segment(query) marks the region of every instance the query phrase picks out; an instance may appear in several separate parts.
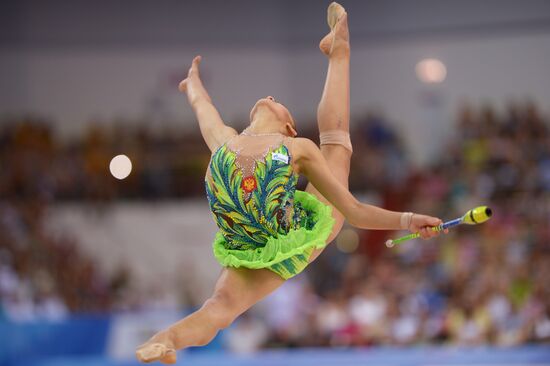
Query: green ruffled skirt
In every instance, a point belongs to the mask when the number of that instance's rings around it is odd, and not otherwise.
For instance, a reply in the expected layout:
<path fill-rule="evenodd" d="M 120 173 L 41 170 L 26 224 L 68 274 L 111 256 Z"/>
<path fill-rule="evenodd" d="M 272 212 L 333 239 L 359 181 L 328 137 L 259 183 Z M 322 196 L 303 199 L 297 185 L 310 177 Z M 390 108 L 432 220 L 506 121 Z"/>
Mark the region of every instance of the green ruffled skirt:
<path fill-rule="evenodd" d="M 326 241 L 332 230 L 335 221 L 332 216 L 332 208 L 321 202 L 314 196 L 306 192 L 296 190 L 294 198 L 295 202 L 300 202 L 303 209 L 307 211 L 310 218 L 315 224 L 309 229 L 305 227 L 289 231 L 287 234 L 269 238 L 265 246 L 248 250 L 226 249 L 226 240 L 218 230 L 213 245 L 213 251 L 216 258 L 223 267 L 243 267 L 251 269 L 257 269 L 266 268 L 276 273 L 286 280 L 300 273 L 308 264 L 308 260 L 313 250 L 323 248 L 327 245 Z"/>

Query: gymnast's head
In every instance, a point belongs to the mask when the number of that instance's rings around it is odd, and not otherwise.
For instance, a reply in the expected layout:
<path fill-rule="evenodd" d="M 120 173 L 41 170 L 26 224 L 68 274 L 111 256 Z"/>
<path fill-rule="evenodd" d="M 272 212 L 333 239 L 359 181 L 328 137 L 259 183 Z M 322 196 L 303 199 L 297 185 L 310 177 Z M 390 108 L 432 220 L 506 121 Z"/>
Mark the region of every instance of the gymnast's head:
<path fill-rule="evenodd" d="M 276 101 L 274 97 L 268 96 L 257 101 L 251 110 L 250 115 L 250 124 L 255 127 L 258 133 L 278 132 L 291 137 L 295 137 L 297 134 L 295 122 L 288 109 L 282 104 Z"/>

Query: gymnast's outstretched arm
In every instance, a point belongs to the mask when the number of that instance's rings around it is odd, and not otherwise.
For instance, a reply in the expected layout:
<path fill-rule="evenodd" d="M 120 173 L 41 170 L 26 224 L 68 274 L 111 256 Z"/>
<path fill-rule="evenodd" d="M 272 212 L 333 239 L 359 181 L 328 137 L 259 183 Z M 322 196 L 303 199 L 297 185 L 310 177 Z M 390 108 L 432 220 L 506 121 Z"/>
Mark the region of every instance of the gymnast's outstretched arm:
<path fill-rule="evenodd" d="M 187 78 L 182 81 L 179 85 L 179 90 L 187 94 L 187 98 L 197 117 L 202 135 L 210 150 L 213 151 L 237 133 L 233 128 L 226 126 L 214 105 L 211 99 L 203 85 L 200 78 L 199 65 L 201 60 L 201 56 L 196 56 L 193 60 L 192 65 L 189 70 Z"/>
<path fill-rule="evenodd" d="M 402 213 L 386 210 L 375 206 L 359 202 L 334 176 L 321 152 L 315 143 L 305 138 L 296 138 L 293 145 L 295 166 L 299 173 L 304 174 L 317 190 L 342 213 L 350 224 L 356 227 L 366 229 L 384 229 L 389 230 L 408 229 L 413 232 L 419 232 L 422 238 L 428 239 L 438 234 L 428 228 L 439 225 L 443 222 L 437 218 L 424 215 L 414 214 L 403 228 Z"/>

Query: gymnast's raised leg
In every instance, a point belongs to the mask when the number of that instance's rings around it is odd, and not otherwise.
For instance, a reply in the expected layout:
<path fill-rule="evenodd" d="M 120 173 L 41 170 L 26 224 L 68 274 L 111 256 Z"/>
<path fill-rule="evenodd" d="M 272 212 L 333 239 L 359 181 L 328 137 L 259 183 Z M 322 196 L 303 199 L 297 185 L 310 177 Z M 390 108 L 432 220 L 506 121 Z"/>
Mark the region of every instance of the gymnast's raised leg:
<path fill-rule="evenodd" d="M 317 116 L 320 135 L 320 150 L 331 168 L 333 174 L 347 189 L 352 149 L 349 134 L 349 125 L 350 81 L 349 76 L 350 50 L 347 14 L 342 6 L 334 2 L 328 8 L 328 21 L 332 31 L 320 41 L 320 49 L 328 58 L 328 69 L 323 93 L 318 108 Z M 341 230 L 345 217 L 333 207 L 333 216 L 336 221 L 328 241 L 332 241 Z M 331 205 L 310 183 L 307 187 L 306 191 L 317 196 L 324 203 Z M 312 253 L 310 261 L 314 260 L 323 250 L 319 249 Z"/>

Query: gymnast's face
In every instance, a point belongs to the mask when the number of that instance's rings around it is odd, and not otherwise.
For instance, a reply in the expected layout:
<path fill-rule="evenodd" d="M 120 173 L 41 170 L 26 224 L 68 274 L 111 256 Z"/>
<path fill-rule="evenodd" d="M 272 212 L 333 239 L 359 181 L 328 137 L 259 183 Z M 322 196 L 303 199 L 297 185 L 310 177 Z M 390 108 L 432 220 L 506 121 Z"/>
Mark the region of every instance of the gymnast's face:
<path fill-rule="evenodd" d="M 257 113 L 265 113 L 271 115 L 270 117 L 275 117 L 274 120 L 278 121 L 284 124 L 288 135 L 293 137 L 297 135 L 295 122 L 292 116 L 287 108 L 282 104 L 276 101 L 274 97 L 270 96 L 260 99 L 259 99 L 253 107 L 250 113 L 250 120 L 253 121 Z"/>

